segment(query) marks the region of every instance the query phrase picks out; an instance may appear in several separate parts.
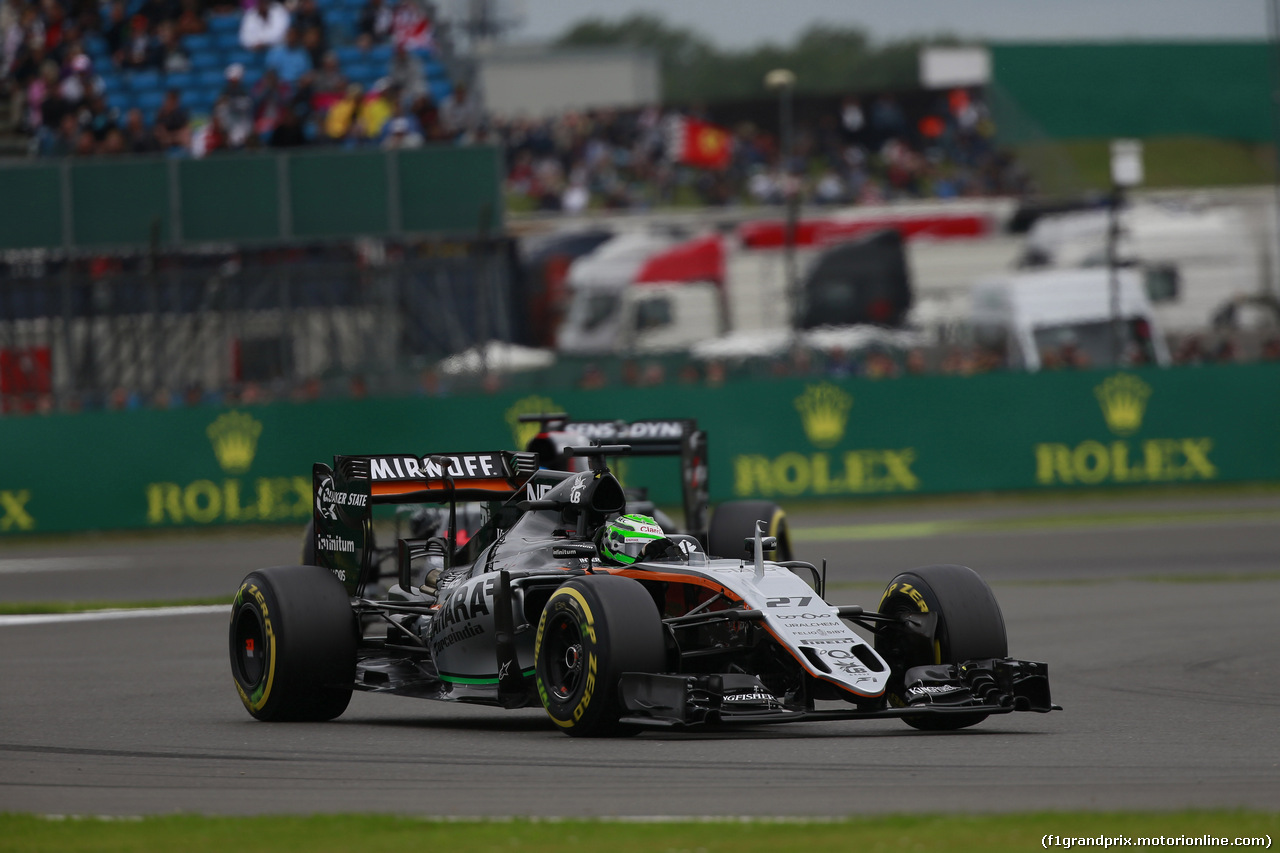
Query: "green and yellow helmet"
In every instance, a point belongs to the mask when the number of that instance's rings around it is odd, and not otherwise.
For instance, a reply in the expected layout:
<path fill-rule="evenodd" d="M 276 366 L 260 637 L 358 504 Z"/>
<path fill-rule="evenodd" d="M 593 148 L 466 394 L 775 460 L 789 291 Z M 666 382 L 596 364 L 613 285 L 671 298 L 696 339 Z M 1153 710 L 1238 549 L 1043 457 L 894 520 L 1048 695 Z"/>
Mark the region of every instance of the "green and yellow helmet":
<path fill-rule="evenodd" d="M 664 553 L 672 544 L 656 521 L 650 516 L 634 514 L 620 516 L 605 524 L 597 534 L 597 549 L 603 562 L 619 565 L 630 565 L 644 558 L 652 558 Z"/>

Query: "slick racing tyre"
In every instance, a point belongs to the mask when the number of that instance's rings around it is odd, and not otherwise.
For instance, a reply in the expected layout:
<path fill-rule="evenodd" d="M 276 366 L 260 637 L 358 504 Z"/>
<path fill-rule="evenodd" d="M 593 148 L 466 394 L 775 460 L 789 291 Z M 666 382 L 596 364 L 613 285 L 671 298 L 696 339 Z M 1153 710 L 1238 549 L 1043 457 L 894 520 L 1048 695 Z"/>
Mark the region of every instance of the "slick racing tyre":
<path fill-rule="evenodd" d="M 708 551 L 711 555 L 726 558 L 738 558 L 744 554 L 743 542 L 745 538 L 754 536 L 757 520 L 763 520 L 767 524 L 764 535 L 778 538 L 778 550 L 765 552 L 765 559 L 779 561 L 793 560 L 785 511 L 776 503 L 768 501 L 732 501 L 719 504 L 713 513 L 708 532 Z"/>
<path fill-rule="evenodd" d="M 895 675 L 888 692 L 890 701 L 899 706 L 903 705 L 901 674 L 911 667 L 932 664 L 952 664 L 977 659 L 1007 657 L 1007 638 L 1002 614 L 993 594 L 984 580 L 974 570 L 958 565 L 935 565 L 903 572 L 892 579 L 882 597 L 878 611 L 887 615 L 903 613 L 938 614 L 931 645 L 923 638 L 900 631 L 887 631 L 876 635 L 875 650 L 889 662 Z M 968 714 L 925 714 L 903 718 L 908 725 L 925 730 L 954 730 L 974 725 L 987 718 L 986 713 Z"/>
<path fill-rule="evenodd" d="M 634 579 L 604 575 L 596 575 L 573 579 L 555 590 L 543 610 L 535 637 L 536 682 L 539 695 L 550 718 L 568 735 L 593 737 L 627 735 L 637 733 L 639 728 L 618 723 L 623 711 L 617 686 L 623 672 L 657 673 L 665 670 L 665 647 L 660 615 L 648 591 Z"/>
<path fill-rule="evenodd" d="M 237 691 L 250 715 L 265 721 L 315 721 L 335 718 L 345 710 L 351 697 L 355 671 L 358 628 L 345 588 L 330 571 L 314 566 L 285 566 L 257 570 L 246 577 L 234 599 L 229 634 L 231 668 Z"/>

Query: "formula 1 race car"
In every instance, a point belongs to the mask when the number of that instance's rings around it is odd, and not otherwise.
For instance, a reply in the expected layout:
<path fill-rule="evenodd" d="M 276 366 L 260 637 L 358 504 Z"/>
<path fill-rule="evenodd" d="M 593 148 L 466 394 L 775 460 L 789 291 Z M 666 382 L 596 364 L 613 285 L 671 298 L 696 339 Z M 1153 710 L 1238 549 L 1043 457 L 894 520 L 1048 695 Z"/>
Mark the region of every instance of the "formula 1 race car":
<path fill-rule="evenodd" d="M 710 557 L 696 537 L 663 531 L 651 518 L 624 514 L 626 495 L 604 460 L 627 453 L 624 445 L 566 449 L 589 460 L 589 470 L 571 473 L 539 467 L 537 454 L 503 451 L 425 455 L 341 456 L 313 467 L 315 552 L 319 566 L 282 566 L 248 574 L 233 601 L 228 642 L 234 683 L 248 712 L 260 720 L 326 720 L 343 713 L 354 689 L 512 708 L 541 705 L 566 735 L 624 735 L 649 727 L 897 717 L 920 729 L 959 729 L 1008 711 L 1052 711 L 1046 664 L 1008 658 L 1003 618 L 989 587 L 974 572 L 961 566 L 932 566 L 893 577 L 875 611 L 824 602 L 825 571 L 801 561 L 767 562 L 763 554 L 777 545 L 761 529 L 740 541 L 741 556 Z M 366 595 L 375 570 L 368 547 L 373 504 L 410 502 L 448 507 L 446 535 L 397 541 L 397 580 L 383 597 Z M 483 501 L 488 519 L 463 546 L 457 542 L 456 505 Z M 849 625 L 871 633 L 870 644 Z"/>

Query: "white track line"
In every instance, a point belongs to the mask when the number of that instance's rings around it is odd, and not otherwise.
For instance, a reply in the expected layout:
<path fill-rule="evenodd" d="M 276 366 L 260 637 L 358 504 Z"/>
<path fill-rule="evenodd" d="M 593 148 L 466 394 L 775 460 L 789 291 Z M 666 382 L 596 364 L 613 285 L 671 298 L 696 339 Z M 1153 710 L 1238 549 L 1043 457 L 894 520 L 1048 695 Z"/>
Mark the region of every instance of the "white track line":
<path fill-rule="evenodd" d="M 169 616 L 221 613 L 229 614 L 229 604 L 222 605 L 182 606 L 129 609 L 109 609 L 69 613 L 47 614 L 29 614 L 0 616 L 0 627 L 31 625 L 41 625 L 72 622 L 83 622 Z"/>
<path fill-rule="evenodd" d="M 15 573 L 28 573 L 58 571 L 94 570 L 106 569 L 111 570 L 133 568 L 136 564 L 132 558 L 116 556 L 85 556 L 83 557 L 56 557 L 10 558 L 0 559 L 0 574 Z"/>

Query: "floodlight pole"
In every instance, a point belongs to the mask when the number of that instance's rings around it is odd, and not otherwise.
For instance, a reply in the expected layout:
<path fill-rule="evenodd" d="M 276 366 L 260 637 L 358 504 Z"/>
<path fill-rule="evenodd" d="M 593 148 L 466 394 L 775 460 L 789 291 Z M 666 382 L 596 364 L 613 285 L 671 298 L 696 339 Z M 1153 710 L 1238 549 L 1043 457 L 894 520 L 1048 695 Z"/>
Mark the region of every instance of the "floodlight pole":
<path fill-rule="evenodd" d="M 800 187 L 798 178 L 791 175 L 794 151 L 793 91 L 796 83 L 796 75 L 788 69 L 774 69 L 765 76 L 765 87 L 779 92 L 779 116 L 780 138 L 779 154 L 780 170 L 785 207 L 784 244 L 784 285 L 788 300 L 792 330 L 798 337 L 800 298 L 796 265 L 796 238 Z"/>
<path fill-rule="evenodd" d="M 1118 247 L 1121 231 L 1120 217 L 1125 201 L 1125 189 L 1140 185 L 1143 180 L 1142 145 L 1138 140 L 1116 140 L 1111 143 L 1111 167 L 1112 191 L 1106 252 L 1109 276 L 1112 326 L 1112 363 L 1119 367 L 1123 354 L 1124 338 L 1121 311 Z"/>
<path fill-rule="evenodd" d="M 1109 207 L 1108 234 L 1106 248 L 1109 286 L 1112 348 L 1112 362 L 1114 366 L 1120 366 L 1123 350 L 1123 337 L 1119 275 L 1118 246 L 1120 234 L 1120 214 L 1124 201 L 1124 191 L 1121 185 L 1113 183 Z"/>
<path fill-rule="evenodd" d="M 799 301 L 796 261 L 796 252 L 799 191 L 798 180 L 792 176 L 794 152 L 794 127 L 793 123 L 792 86 L 786 86 L 780 89 L 780 115 L 782 131 L 782 155 L 786 208 L 785 241 L 785 271 L 787 291 L 791 309 L 793 327 L 798 323 Z"/>

